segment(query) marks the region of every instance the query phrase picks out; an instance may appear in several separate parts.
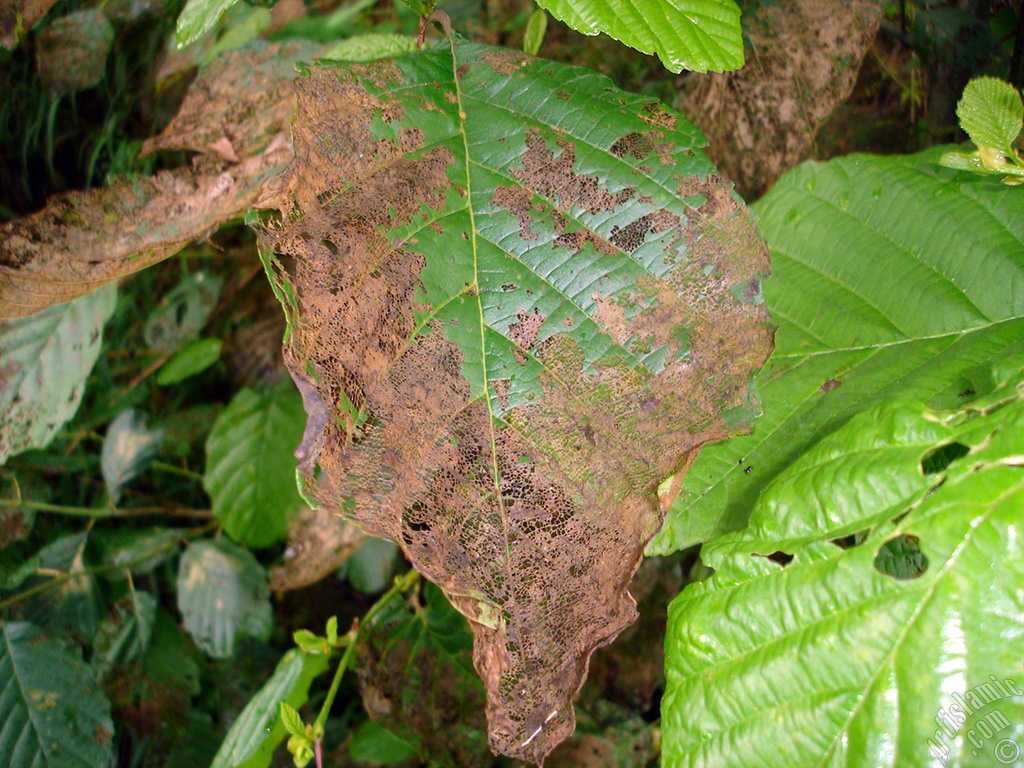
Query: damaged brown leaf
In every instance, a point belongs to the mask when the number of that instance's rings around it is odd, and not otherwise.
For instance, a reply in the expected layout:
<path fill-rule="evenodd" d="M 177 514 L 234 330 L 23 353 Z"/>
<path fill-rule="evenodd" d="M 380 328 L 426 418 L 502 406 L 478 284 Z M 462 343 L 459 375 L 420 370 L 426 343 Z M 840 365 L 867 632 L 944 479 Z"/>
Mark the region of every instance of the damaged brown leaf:
<path fill-rule="evenodd" d="M 54 304 L 69 301 L 168 257 L 193 240 L 202 238 L 224 223 L 243 214 L 251 206 L 261 182 L 284 167 L 292 155 L 287 125 L 293 102 L 289 92 L 296 58 L 315 50 L 307 44 L 288 44 L 255 47 L 226 54 L 208 67 L 194 83 L 178 117 L 165 132 L 147 145 L 147 151 L 184 148 L 206 153 L 195 159 L 192 167 L 162 172 L 152 177 L 125 178 L 105 187 L 55 196 L 41 212 L 0 225 L 0 319 L 30 315 Z"/>
<path fill-rule="evenodd" d="M 649 100 L 621 92 L 594 73 L 483 46 L 447 43 L 434 50 L 373 64 L 317 69 L 297 81 L 296 156 L 286 172 L 266 184 L 257 205 L 278 211 L 258 226 L 264 258 L 290 325 L 284 354 L 316 425 L 299 446 L 310 494 L 328 510 L 347 513 L 369 533 L 393 539 L 472 624 L 475 664 L 486 686 L 491 749 L 538 763 L 575 728 L 572 698 L 582 684 L 593 649 L 609 642 L 637 616 L 627 585 L 663 516 L 656 491 L 662 479 L 682 469 L 701 445 L 739 430 L 752 413 L 748 380 L 770 352 L 772 338 L 758 288 L 769 267 L 767 250 L 744 206 L 699 150 L 704 139 L 684 118 Z"/>

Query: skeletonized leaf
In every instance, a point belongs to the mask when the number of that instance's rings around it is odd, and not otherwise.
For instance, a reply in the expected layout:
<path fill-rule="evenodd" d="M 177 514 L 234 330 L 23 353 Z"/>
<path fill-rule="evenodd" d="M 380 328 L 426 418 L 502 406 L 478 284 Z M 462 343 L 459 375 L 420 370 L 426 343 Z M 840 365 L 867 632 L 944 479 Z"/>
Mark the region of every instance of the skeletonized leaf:
<path fill-rule="evenodd" d="M 0 411 L 4 416 L 0 423 L 0 465 L 11 456 L 27 449 L 46 447 L 59 429 L 75 414 L 84 392 L 85 382 L 100 352 L 103 328 L 116 306 L 116 289 L 112 286 L 75 301 L 50 308 L 33 316 L 16 320 L 0 321 Z"/>
<path fill-rule="evenodd" d="M 115 507 L 119 502 L 121 493 L 125 485 L 140 475 L 156 455 L 162 440 L 162 433 L 158 430 L 147 430 L 148 415 L 130 408 L 118 415 L 108 426 L 101 453 L 101 467 L 104 480 L 111 502 Z"/>
<path fill-rule="evenodd" d="M 537 0 L 537 4 L 574 29 L 586 35 L 595 35 L 602 32 L 644 53 L 657 55 L 669 70 L 677 73 L 685 69 L 702 72 L 740 69 L 744 60 L 739 7 L 731 0 L 612 0 L 608 2 L 594 2 L 590 0 Z"/>
<path fill-rule="evenodd" d="M 665 760 L 675 766 L 715 765 L 944 766 L 959 768 L 1017 764 L 1024 727 L 1024 703 L 1020 686 L 1021 584 L 1024 574 L 1024 544 L 1019 532 L 1024 493 L 1020 435 L 1024 434 L 1024 352 L 1017 350 L 1012 378 L 999 380 L 999 365 L 993 366 L 996 401 L 979 409 L 974 402 L 954 412 L 935 412 L 911 401 L 850 422 L 778 477 L 792 489 L 767 501 L 773 485 L 755 507 L 750 529 L 720 537 L 701 552 L 716 573 L 705 583 L 687 589 L 672 603 L 666 640 L 668 685 L 662 707 Z M 874 444 L 888 454 L 894 481 L 864 462 L 862 434 L 876 424 Z M 794 557 L 783 567 L 763 556 L 780 550 Z M 815 527 L 819 536 L 794 537 L 791 529 Z M 853 541 L 831 537 L 863 529 Z M 823 511 L 834 516 L 832 523 L 820 521 Z"/>
<path fill-rule="evenodd" d="M 310 417 L 298 454 L 309 492 L 326 510 L 351 514 L 368 533 L 397 541 L 418 569 L 439 585 L 475 628 L 477 666 L 489 691 L 490 739 L 494 750 L 538 762 L 575 727 L 572 705 L 593 649 L 612 640 L 636 615 L 627 587 L 644 545 L 660 524 L 657 484 L 705 443 L 743 428 L 754 407 L 747 380 L 770 350 L 771 334 L 760 300 L 759 280 L 768 270 L 766 250 L 747 211 L 699 151 L 703 139 L 684 118 L 647 99 L 620 92 L 598 74 L 491 47 L 444 43 L 433 50 L 373 64 L 317 69 L 299 81 L 294 165 L 265 189 L 260 204 L 282 212 L 260 226 L 262 253 L 291 326 L 285 356 Z M 295 257 L 284 270 L 277 254 Z"/>
<path fill-rule="evenodd" d="M 310 683 L 331 666 L 330 655 L 306 653 L 296 648 L 288 651 L 279 662 L 272 676 L 249 702 L 233 723 L 213 761 L 211 768 L 268 768 L 274 751 L 287 734 L 279 714 L 279 704 L 284 701 L 296 710 L 307 701 Z"/>
<path fill-rule="evenodd" d="M 242 636 L 265 637 L 271 629 L 271 608 L 265 571 L 249 551 L 225 539 L 192 543 L 180 559 L 177 586 L 178 605 L 186 629 L 199 647 L 214 658 L 228 658 L 233 654 L 236 642 Z"/>
<path fill-rule="evenodd" d="M 259 394 L 247 389 L 240 390 L 218 418 L 207 441 L 207 467 L 204 477 L 204 486 L 212 501 L 214 515 L 233 538 L 250 546 L 267 546 L 283 539 L 287 531 L 287 520 L 302 507 L 302 500 L 296 488 L 294 450 L 302 435 L 303 413 L 300 397 L 289 382 L 270 393 Z"/>
<path fill-rule="evenodd" d="M 106 768 L 114 759 L 112 746 L 114 733 L 109 701 L 95 682 L 92 672 L 79 655 L 44 634 L 29 622 L 0 622 L 0 764 L 12 768 Z"/>
<path fill-rule="evenodd" d="M 947 406 L 992 388 L 988 362 L 1011 353 L 1024 339 L 1024 219 L 1020 215 L 1020 191 L 987 179 L 938 167 L 942 147 L 911 156 L 850 156 L 823 163 L 806 163 L 780 179 L 754 209 L 772 250 L 773 276 L 764 283 L 766 302 L 778 327 L 774 355 L 756 379 L 764 413 L 753 433 L 704 449 L 686 476 L 681 491 L 649 553 L 662 555 L 743 526 L 759 493 L 810 448 L 859 413 L 896 398 L 934 400 L 934 405 Z M 700 510 L 720 510 L 720 518 L 701 517 Z"/>

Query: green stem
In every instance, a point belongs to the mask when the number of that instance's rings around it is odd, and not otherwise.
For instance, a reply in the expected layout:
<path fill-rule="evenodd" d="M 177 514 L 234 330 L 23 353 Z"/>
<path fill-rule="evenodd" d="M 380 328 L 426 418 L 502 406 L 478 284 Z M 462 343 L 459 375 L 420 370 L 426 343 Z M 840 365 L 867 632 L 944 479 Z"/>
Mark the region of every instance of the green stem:
<path fill-rule="evenodd" d="M 21 602 L 37 594 L 79 577 L 100 574 L 116 570 L 130 569 L 132 565 L 145 560 L 161 552 L 178 546 L 179 542 L 202 536 L 217 527 L 217 522 L 211 522 L 203 526 L 183 532 L 181 537 L 120 563 L 96 566 L 62 574 L 17 594 L 0 602 L 0 610 Z"/>
<path fill-rule="evenodd" d="M 313 727 L 322 729 L 326 721 L 344 673 L 354 657 L 359 633 L 395 596 L 408 589 L 418 582 L 419 574 L 416 570 L 412 569 L 400 577 L 396 577 L 391 588 L 377 600 L 360 621 L 357 627 L 353 628 L 344 639 L 348 643 L 340 661 L 326 698 Z"/>
<path fill-rule="evenodd" d="M 154 514 L 173 515 L 189 517 L 209 517 L 210 512 L 205 510 L 196 510 L 184 507 L 159 506 L 128 508 L 101 508 L 68 506 L 18 499 L 0 499 L 0 508 L 9 507 L 29 508 L 37 511 L 50 512 L 82 517 L 97 518 L 127 517 L 139 515 Z"/>
<path fill-rule="evenodd" d="M 186 478 L 201 482 L 204 478 L 202 474 L 177 466 L 154 460 L 150 464 L 151 467 L 171 474 L 175 474 Z"/>

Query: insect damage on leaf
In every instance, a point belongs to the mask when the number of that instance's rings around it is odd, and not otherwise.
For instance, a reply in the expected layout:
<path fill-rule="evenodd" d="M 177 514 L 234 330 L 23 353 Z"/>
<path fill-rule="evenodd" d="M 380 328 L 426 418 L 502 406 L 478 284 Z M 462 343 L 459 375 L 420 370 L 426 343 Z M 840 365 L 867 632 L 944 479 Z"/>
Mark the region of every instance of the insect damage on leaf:
<path fill-rule="evenodd" d="M 704 140 L 683 118 L 614 88 L 600 75 L 478 45 L 446 43 L 436 49 L 389 61 L 313 69 L 296 83 L 295 160 L 283 175 L 265 186 L 258 205 L 279 211 L 257 226 L 264 257 L 295 297 L 298 309 L 285 357 L 316 403 L 302 448 L 310 458 L 307 489 L 324 508 L 349 514 L 369 533 L 398 541 L 415 566 L 438 585 L 474 628 L 474 661 L 486 687 L 491 749 L 538 763 L 573 731 L 572 698 L 583 682 L 592 650 L 611 641 L 637 614 L 628 584 L 661 520 L 658 483 L 683 468 L 700 445 L 737 431 L 723 413 L 749 402 L 748 381 L 771 349 L 771 333 L 757 287 L 770 268 L 766 249 L 745 209 L 699 151 Z M 587 94 L 587 111 L 568 110 L 559 92 Z M 320 401 L 335 418 L 322 419 Z"/>

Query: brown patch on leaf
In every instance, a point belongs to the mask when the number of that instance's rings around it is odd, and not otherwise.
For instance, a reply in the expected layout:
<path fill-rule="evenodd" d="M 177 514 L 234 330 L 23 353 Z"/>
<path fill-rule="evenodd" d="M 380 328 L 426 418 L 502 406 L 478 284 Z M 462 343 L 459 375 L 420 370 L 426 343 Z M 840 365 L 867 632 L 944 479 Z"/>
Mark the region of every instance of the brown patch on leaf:
<path fill-rule="evenodd" d="M 431 247 L 433 219 L 464 215 L 465 191 L 449 179 L 466 178 L 461 155 L 448 151 L 445 137 L 402 124 L 404 88 L 383 96 L 361 84 L 370 71 L 360 64 L 341 70 L 315 70 L 297 85 L 296 158 L 280 182 L 267 183 L 259 202 L 280 212 L 258 228 L 278 286 L 294 293 L 294 333 L 285 350 L 285 361 L 337 418 L 322 421 L 313 407 L 307 444 L 318 447 L 319 480 L 308 487 L 322 508 L 351 515 L 367 532 L 397 541 L 418 570 L 441 587 L 474 629 L 474 662 L 486 687 L 491 749 L 538 763 L 575 728 L 572 698 L 583 684 L 592 650 L 613 640 L 637 615 L 627 586 L 663 516 L 656 491 L 662 479 L 682 469 L 702 444 L 733 432 L 721 413 L 747 401 L 747 381 L 772 348 L 766 312 L 734 296 L 735 285 L 767 274 L 767 249 L 758 238 L 747 251 L 724 238 L 742 229 L 748 212 L 714 193 L 718 179 L 705 178 L 707 209 L 638 210 L 635 220 L 613 235 L 622 247 L 569 220 L 570 212 L 620 213 L 636 199 L 637 190 L 618 198 L 600 178 L 575 173 L 576 143 L 566 135 L 528 128 L 525 153 L 511 172 L 523 191 L 483 192 L 482 199 L 524 217 L 534 210 L 527 193 L 545 199 L 555 236 L 550 251 L 563 260 L 562 246 L 617 256 L 657 231 L 664 246 L 663 274 L 604 289 L 606 275 L 593 274 L 590 315 L 604 331 L 595 339 L 594 323 L 562 323 L 568 305 L 552 291 L 501 290 L 518 283 L 515 255 L 507 252 L 508 272 L 477 272 L 477 259 Z M 474 323 L 491 308 L 515 319 L 495 344 L 496 327 L 477 329 Z M 368 709 L 395 712 L 395 696 L 374 683 Z M 668 131 L 671 117 L 648 108 L 647 123 Z M 507 374 L 481 367 L 482 349 L 495 365 L 508 359 Z M 549 315 L 559 317 L 554 334 L 541 339 L 541 325 Z M 540 215 L 519 225 L 529 233 L 549 225 Z"/>
<path fill-rule="evenodd" d="M 269 571 L 269 588 L 275 592 L 283 592 L 307 586 L 316 582 L 333 572 L 362 544 L 366 536 L 356 525 L 326 510 L 305 507 L 288 522 L 288 543 L 283 562 Z"/>
<path fill-rule="evenodd" d="M 529 55 L 508 49 L 490 51 L 481 57 L 498 75 L 509 76 L 513 75 L 523 66 L 534 59 Z"/>
<path fill-rule="evenodd" d="M 497 206 L 508 209 L 518 220 L 520 227 L 520 237 L 524 240 L 537 240 L 538 236 L 530 227 L 533 214 L 544 208 L 539 205 L 534 205 L 532 201 L 533 195 L 531 191 L 523 188 L 496 187 L 492 201 Z"/>
<path fill-rule="evenodd" d="M 5 0 L 0 6 L 0 46 L 12 51 L 21 38 L 41 20 L 56 0 Z"/>

